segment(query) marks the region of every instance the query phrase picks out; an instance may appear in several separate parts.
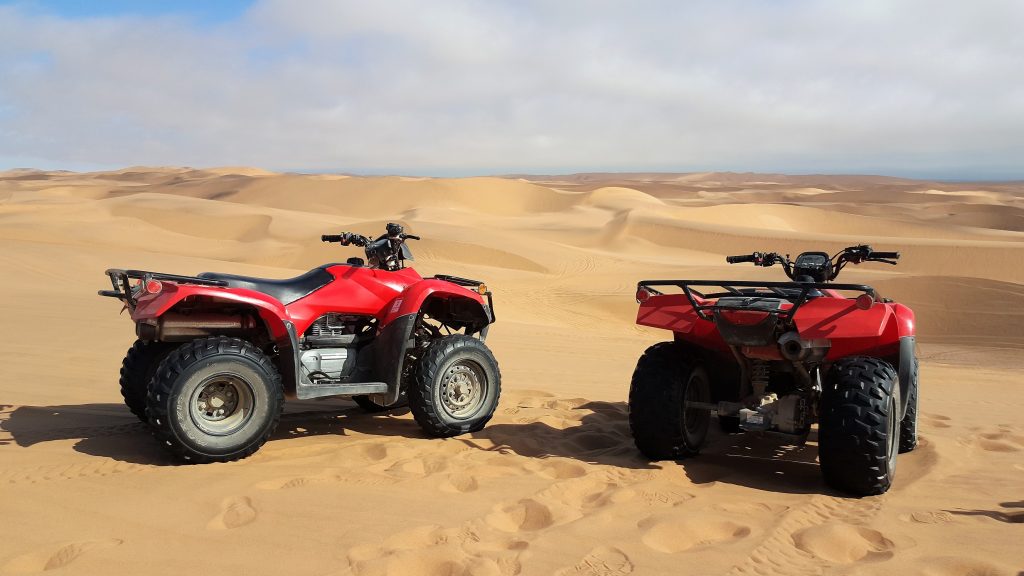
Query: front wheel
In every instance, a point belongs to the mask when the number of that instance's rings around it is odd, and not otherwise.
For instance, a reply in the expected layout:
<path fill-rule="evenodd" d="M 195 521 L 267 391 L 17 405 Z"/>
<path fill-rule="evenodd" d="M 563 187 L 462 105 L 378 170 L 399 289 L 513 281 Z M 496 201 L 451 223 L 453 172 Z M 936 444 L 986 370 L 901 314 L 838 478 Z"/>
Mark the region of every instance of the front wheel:
<path fill-rule="evenodd" d="M 197 463 L 233 461 L 249 456 L 262 446 L 275 430 L 281 416 L 284 401 L 281 377 L 270 359 L 251 343 L 240 339 L 220 336 L 195 340 L 177 349 L 165 358 L 154 375 L 147 399 L 149 421 L 155 436 L 174 454 L 187 461 Z"/>
<path fill-rule="evenodd" d="M 500 373 L 494 356 L 481 340 L 464 335 L 452 335 L 435 340 L 417 362 L 408 393 L 409 407 L 416 421 L 427 434 L 437 437 L 447 437 L 480 430 L 491 418 L 497 406 L 500 395 Z"/>
<path fill-rule="evenodd" d="M 819 457 L 821 469 L 826 483 L 837 489 L 857 495 L 873 495 L 885 493 L 892 484 L 900 440 L 899 389 L 896 372 L 890 364 L 881 359 L 869 357 L 851 357 L 836 362 L 827 375 L 822 397 L 822 408 L 819 423 Z"/>

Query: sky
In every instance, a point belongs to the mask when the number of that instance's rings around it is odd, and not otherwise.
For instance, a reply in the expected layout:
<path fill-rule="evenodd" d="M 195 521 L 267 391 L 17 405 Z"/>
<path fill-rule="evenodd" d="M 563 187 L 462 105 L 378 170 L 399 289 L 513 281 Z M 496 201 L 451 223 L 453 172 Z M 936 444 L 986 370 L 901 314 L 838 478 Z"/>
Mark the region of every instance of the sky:
<path fill-rule="evenodd" d="M 1024 179 L 1024 2 L 1016 0 L 709 1 L 647 0 L 402 0 L 108 1 L 0 1 L 0 168 L 96 170 L 136 165 L 249 166 L 286 171 L 457 176 L 520 173 L 547 174 L 593 171 L 732 171 L 878 174 L 960 180 Z"/>

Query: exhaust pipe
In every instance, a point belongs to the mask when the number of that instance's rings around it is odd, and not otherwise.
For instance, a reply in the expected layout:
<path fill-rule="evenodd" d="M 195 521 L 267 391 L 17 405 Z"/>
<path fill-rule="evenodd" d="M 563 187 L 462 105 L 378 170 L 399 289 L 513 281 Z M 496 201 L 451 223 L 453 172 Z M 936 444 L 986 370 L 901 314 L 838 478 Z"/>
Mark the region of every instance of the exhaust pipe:
<path fill-rule="evenodd" d="M 831 344 L 829 340 L 805 340 L 801 338 L 798 333 L 793 330 L 782 335 L 778 341 L 781 355 L 786 359 L 793 362 L 802 362 L 813 359 L 818 360 L 822 359 L 829 349 Z"/>
<path fill-rule="evenodd" d="M 137 333 L 142 338 L 151 340 L 168 341 L 176 341 L 185 340 L 217 334 L 226 334 L 239 333 L 256 327 L 253 317 L 238 315 L 227 315 L 219 313 L 200 312 L 186 315 L 172 312 L 160 317 L 155 323 L 141 322 L 137 323 Z"/>

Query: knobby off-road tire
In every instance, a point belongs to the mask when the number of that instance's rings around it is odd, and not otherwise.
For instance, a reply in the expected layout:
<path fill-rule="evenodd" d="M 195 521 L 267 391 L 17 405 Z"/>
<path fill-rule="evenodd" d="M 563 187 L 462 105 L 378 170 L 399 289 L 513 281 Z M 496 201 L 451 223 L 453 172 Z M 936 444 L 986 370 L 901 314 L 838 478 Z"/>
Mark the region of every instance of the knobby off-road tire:
<path fill-rule="evenodd" d="M 141 340 L 137 340 L 127 352 L 122 364 L 119 381 L 121 394 L 126 405 L 132 413 L 144 423 L 148 422 L 146 411 L 146 401 L 148 386 L 159 364 L 178 344 L 174 344 Z"/>
<path fill-rule="evenodd" d="M 903 418 L 900 423 L 899 453 L 905 453 L 913 451 L 917 446 L 917 420 L 919 387 L 918 383 L 919 373 L 917 369 L 918 360 L 915 357 L 915 377 L 908 390 L 907 408 Z"/>
<path fill-rule="evenodd" d="M 480 430 L 491 418 L 497 406 L 500 395 L 500 374 L 497 362 L 489 349 L 478 339 L 463 335 L 452 335 L 435 340 L 424 355 L 417 361 L 408 393 L 409 407 L 416 421 L 427 434 L 437 437 L 447 437 Z"/>
<path fill-rule="evenodd" d="M 629 397 L 629 422 L 634 441 L 641 453 L 651 460 L 677 459 L 698 454 L 707 434 L 710 422 L 710 414 L 707 410 L 685 409 L 685 400 L 710 402 L 710 380 L 704 367 L 673 342 L 663 342 L 648 348 L 639 360 L 632 379 Z"/>
<path fill-rule="evenodd" d="M 836 489 L 856 495 L 873 495 L 885 493 L 892 484 L 898 451 L 900 427 L 899 409 L 900 403 L 897 373 L 890 364 L 881 359 L 869 357 L 852 357 L 836 362 L 827 375 L 822 398 L 822 411 L 819 424 L 819 459 L 825 482 Z"/>
<path fill-rule="evenodd" d="M 197 339 L 174 350 L 161 362 L 152 381 L 147 399 L 149 421 L 155 437 L 178 457 L 193 463 L 222 462 L 240 459 L 250 455 L 266 442 L 278 425 L 283 408 L 284 399 L 281 377 L 271 360 L 250 342 L 222 336 Z"/>
<path fill-rule="evenodd" d="M 370 413 L 377 413 L 404 407 L 408 405 L 408 396 L 406 390 L 402 390 L 398 399 L 395 403 L 388 405 L 379 404 L 373 401 L 370 396 L 366 395 L 353 396 L 352 399 L 363 411 Z"/>

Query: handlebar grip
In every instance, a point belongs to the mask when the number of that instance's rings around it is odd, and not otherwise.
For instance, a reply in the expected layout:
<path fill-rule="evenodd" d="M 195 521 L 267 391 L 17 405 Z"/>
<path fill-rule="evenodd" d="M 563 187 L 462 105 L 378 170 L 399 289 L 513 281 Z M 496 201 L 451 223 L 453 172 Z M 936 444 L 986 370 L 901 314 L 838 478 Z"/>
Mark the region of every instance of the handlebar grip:
<path fill-rule="evenodd" d="M 405 234 L 404 237 L 406 239 L 419 240 L 422 239 L 418 236 L 409 234 Z"/>
<path fill-rule="evenodd" d="M 749 262 L 756 262 L 756 257 L 752 254 L 747 255 L 727 256 L 726 261 L 731 264 Z"/>
<path fill-rule="evenodd" d="M 900 258 L 900 252 L 884 252 L 872 251 L 869 258 L 874 258 L 889 259 L 896 260 Z"/>
<path fill-rule="evenodd" d="M 321 240 L 324 242 L 342 242 L 342 235 L 322 235 Z"/>

